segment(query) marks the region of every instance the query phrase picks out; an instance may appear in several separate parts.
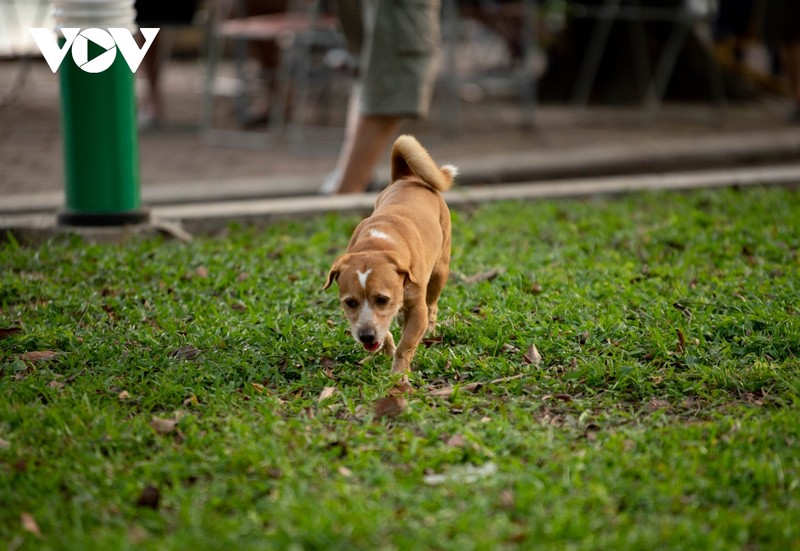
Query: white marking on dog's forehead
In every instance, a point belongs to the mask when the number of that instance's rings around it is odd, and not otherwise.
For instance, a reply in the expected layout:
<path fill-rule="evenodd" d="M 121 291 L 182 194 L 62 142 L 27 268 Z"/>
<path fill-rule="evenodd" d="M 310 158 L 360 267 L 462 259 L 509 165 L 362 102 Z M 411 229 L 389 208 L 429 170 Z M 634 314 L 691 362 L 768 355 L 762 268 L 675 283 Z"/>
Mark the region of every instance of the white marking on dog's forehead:
<path fill-rule="evenodd" d="M 369 233 L 371 236 L 377 238 L 386 240 L 392 242 L 393 240 L 390 235 L 387 234 L 379 230 L 375 229 L 371 229 Z"/>
<path fill-rule="evenodd" d="M 366 285 L 367 279 L 371 272 L 372 272 L 372 268 L 365 271 L 367 272 L 361 272 L 359 269 L 357 272 L 358 278 L 360 283 L 362 287 L 362 289 L 366 289 Z"/>

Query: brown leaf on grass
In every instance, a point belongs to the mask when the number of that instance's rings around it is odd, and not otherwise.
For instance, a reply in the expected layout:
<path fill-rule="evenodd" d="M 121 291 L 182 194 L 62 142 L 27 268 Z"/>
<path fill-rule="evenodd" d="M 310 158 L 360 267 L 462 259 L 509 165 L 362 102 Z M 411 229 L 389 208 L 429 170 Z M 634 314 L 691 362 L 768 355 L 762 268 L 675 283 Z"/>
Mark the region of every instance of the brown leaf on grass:
<path fill-rule="evenodd" d="M 458 433 L 453 435 L 446 439 L 445 444 L 447 447 L 456 448 L 462 448 L 466 445 L 466 441 L 463 434 Z"/>
<path fill-rule="evenodd" d="M 396 417 L 408 408 L 408 401 L 402 396 L 389 396 L 377 400 L 375 404 L 375 417 L 380 418 L 387 417 L 391 418 Z"/>
<path fill-rule="evenodd" d="M 318 398 L 318 404 L 329 398 L 336 392 L 336 387 L 331 386 L 327 386 L 323 388 L 323 389 Z"/>
<path fill-rule="evenodd" d="M 532 342 L 527 351 L 523 356 L 525 363 L 529 365 L 533 365 L 535 367 L 539 367 L 541 363 L 542 359 L 541 355 L 535 345 Z"/>
<path fill-rule="evenodd" d="M 120 401 L 126 401 L 132 398 L 130 394 L 127 390 L 123 390 L 119 392 L 117 396 Z"/>
<path fill-rule="evenodd" d="M 169 352 L 169 357 L 176 359 L 190 359 L 195 357 L 202 353 L 200 350 L 192 345 L 183 345 Z"/>
<path fill-rule="evenodd" d="M 678 338 L 678 345 L 676 351 L 677 354 L 683 354 L 685 350 L 686 341 L 684 335 L 680 329 L 676 329 L 677 334 Z"/>
<path fill-rule="evenodd" d="M 20 359 L 24 361 L 37 362 L 50 360 L 58 356 L 60 353 L 52 350 L 45 350 L 41 351 L 31 351 L 20 355 Z"/>
<path fill-rule="evenodd" d="M 178 421 L 173 419 L 168 419 L 153 417 L 150 423 L 150 425 L 157 433 L 162 435 L 171 433 L 176 431 L 177 427 Z"/>
<path fill-rule="evenodd" d="M 444 341 L 443 336 L 439 335 L 440 336 L 428 337 L 423 338 L 422 343 L 426 348 L 428 348 L 433 345 L 438 344 L 440 344 Z"/>
<path fill-rule="evenodd" d="M 160 490 L 152 485 L 146 485 L 137 500 L 136 504 L 138 507 L 149 508 L 154 510 L 158 509 L 160 501 Z"/>
<path fill-rule="evenodd" d="M 22 512 L 20 516 L 21 520 L 22 528 L 26 531 L 34 535 L 39 538 L 41 538 L 42 534 L 38 525 L 35 519 L 31 514 L 26 512 Z"/>
<path fill-rule="evenodd" d="M 324 375 L 328 378 L 332 380 L 336 380 L 337 378 L 334 373 L 333 369 L 336 365 L 334 360 L 328 357 L 321 357 L 321 367 L 322 365 Z"/>
<path fill-rule="evenodd" d="M 692 316 L 691 312 L 689 308 L 677 302 L 676 302 L 671 305 L 682 313 L 688 318 L 691 318 Z"/>
<path fill-rule="evenodd" d="M 513 510 L 515 506 L 515 500 L 513 490 L 507 488 L 501 491 L 498 497 L 499 505 L 504 509 Z"/>
<path fill-rule="evenodd" d="M 200 266 L 195 270 L 195 274 L 197 277 L 204 278 L 208 278 L 209 274 L 209 269 L 205 266 Z"/>
<path fill-rule="evenodd" d="M 427 396 L 436 397 L 451 397 L 456 391 L 461 392 L 472 392 L 485 385 L 501 384 L 525 377 L 528 374 L 521 373 L 516 375 L 497 379 L 487 382 L 475 382 L 466 384 L 459 386 L 447 386 L 439 388 L 430 389 Z"/>
<path fill-rule="evenodd" d="M 498 269 L 492 269 L 487 271 L 482 272 L 469 276 L 459 275 L 460 282 L 466 285 L 470 285 L 478 283 L 484 281 L 490 281 L 496 278 L 502 271 Z"/>
<path fill-rule="evenodd" d="M 239 301 L 238 301 L 231 303 L 231 307 L 234 311 L 241 312 L 246 312 L 247 310 L 247 306 L 243 303 Z"/>
<path fill-rule="evenodd" d="M 661 410 L 669 409 L 670 405 L 669 401 L 663 399 L 659 399 L 653 398 L 646 405 L 646 409 L 650 412 Z"/>
<path fill-rule="evenodd" d="M 450 397 L 457 391 L 472 392 L 484 384 L 479 382 L 474 382 L 456 387 L 457 386 L 448 386 L 436 389 L 432 389 L 428 394 L 429 396 L 436 397 Z"/>
<path fill-rule="evenodd" d="M 13 335 L 18 334 L 22 332 L 21 328 L 17 326 L 12 326 L 10 327 L 0 327 L 0 340 L 4 339 Z"/>

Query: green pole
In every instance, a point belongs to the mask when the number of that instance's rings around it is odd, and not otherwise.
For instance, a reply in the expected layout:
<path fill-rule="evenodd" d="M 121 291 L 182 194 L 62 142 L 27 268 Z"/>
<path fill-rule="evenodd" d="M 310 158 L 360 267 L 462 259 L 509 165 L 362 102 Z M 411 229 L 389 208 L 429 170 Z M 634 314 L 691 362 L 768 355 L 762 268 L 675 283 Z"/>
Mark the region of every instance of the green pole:
<path fill-rule="evenodd" d="M 147 222 L 150 214 L 141 207 L 138 132 L 136 121 L 135 78 L 121 53 L 117 52 L 114 61 L 108 69 L 98 73 L 86 72 L 78 66 L 71 55 L 66 55 L 60 70 L 62 128 L 64 148 L 65 192 L 65 207 L 58 215 L 59 224 L 78 226 L 114 226 Z M 102 49 L 89 42 L 89 59 L 103 53 Z"/>

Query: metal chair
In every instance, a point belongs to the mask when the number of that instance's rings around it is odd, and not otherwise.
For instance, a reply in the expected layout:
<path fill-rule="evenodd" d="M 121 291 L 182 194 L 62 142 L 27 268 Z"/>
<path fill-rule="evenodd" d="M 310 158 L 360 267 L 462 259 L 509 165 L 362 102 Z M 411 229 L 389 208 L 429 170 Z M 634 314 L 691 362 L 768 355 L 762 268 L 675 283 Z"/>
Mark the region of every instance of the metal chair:
<path fill-rule="evenodd" d="M 342 40 L 336 27 L 335 17 L 322 13 L 320 1 L 296 0 L 290 3 L 288 11 L 284 13 L 262 15 L 247 15 L 242 0 L 221 0 L 215 7 L 210 28 L 206 75 L 203 126 L 205 136 L 212 141 L 230 145 L 265 147 L 287 136 L 301 142 L 305 131 L 306 112 L 312 95 L 311 84 L 316 75 L 312 60 L 313 55 L 341 46 Z M 275 42 L 279 48 L 281 59 L 274 75 L 265 75 L 276 80 L 275 95 L 269 98 L 271 116 L 265 132 L 258 133 L 241 130 L 226 130 L 215 127 L 214 120 L 217 72 L 226 43 L 232 46 L 232 58 L 237 78 L 234 113 L 240 125 L 244 124 L 247 117 L 253 83 L 264 85 L 263 79 L 254 78 L 247 70 L 248 42 Z M 225 15 L 233 10 L 235 17 L 225 20 Z"/>
<path fill-rule="evenodd" d="M 646 114 L 651 117 L 657 114 L 680 52 L 695 24 L 708 24 L 712 11 L 710 4 L 707 0 L 683 0 L 677 7 L 642 7 L 639 0 L 630 0 L 625 4 L 620 0 L 604 0 L 601 6 L 589 6 L 577 3 L 570 4 L 570 16 L 578 18 L 588 18 L 597 20 L 585 55 L 579 69 L 573 93 L 573 103 L 580 107 L 586 107 L 614 23 L 618 21 L 630 21 L 635 24 L 632 33 L 634 65 L 641 81 L 646 81 L 647 89 L 643 104 Z M 672 23 L 670 32 L 653 71 L 645 54 L 646 48 L 644 34 L 641 24 L 645 21 L 663 21 Z M 713 94 L 719 103 L 724 102 L 724 90 L 720 71 L 709 55 L 710 65 L 708 73 L 709 83 Z"/>
<path fill-rule="evenodd" d="M 456 0 L 442 0 L 442 25 L 444 62 L 440 77 L 443 85 L 444 97 L 442 108 L 444 129 L 447 134 L 457 132 L 460 100 L 462 89 L 465 85 L 477 86 L 480 90 L 490 90 L 502 81 L 503 87 L 518 96 L 520 110 L 519 126 L 530 129 L 534 124 L 537 96 L 537 75 L 535 69 L 538 44 L 535 28 L 535 24 L 538 4 L 536 0 L 522 0 L 515 2 L 499 2 L 495 0 L 481 0 L 474 2 L 468 10 Z M 475 27 L 476 15 L 491 19 L 498 24 L 511 23 L 518 34 L 515 38 L 520 48 L 518 65 L 493 74 L 481 74 L 479 70 L 482 63 L 481 55 L 487 53 L 478 33 L 471 32 Z"/>

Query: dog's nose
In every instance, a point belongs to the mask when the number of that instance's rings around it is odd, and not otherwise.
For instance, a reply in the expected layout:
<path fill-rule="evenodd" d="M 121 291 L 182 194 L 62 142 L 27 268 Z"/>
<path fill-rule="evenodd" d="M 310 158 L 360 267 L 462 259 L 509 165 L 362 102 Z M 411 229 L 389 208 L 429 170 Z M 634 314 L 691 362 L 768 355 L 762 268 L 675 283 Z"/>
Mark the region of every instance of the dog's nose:
<path fill-rule="evenodd" d="M 371 331 L 366 331 L 364 332 L 360 332 L 358 336 L 361 343 L 366 344 L 373 344 L 375 341 L 375 333 Z"/>

